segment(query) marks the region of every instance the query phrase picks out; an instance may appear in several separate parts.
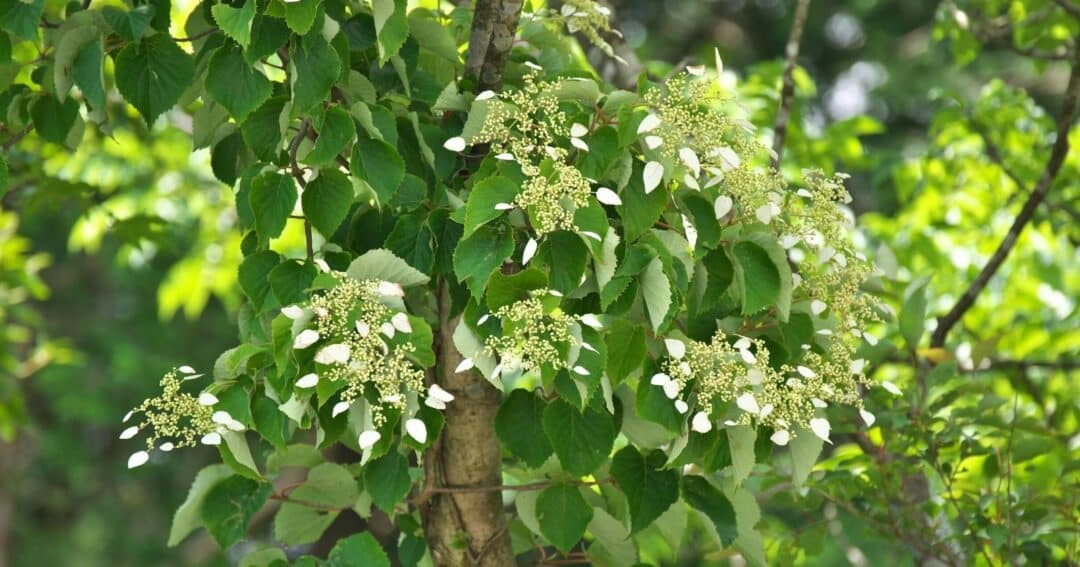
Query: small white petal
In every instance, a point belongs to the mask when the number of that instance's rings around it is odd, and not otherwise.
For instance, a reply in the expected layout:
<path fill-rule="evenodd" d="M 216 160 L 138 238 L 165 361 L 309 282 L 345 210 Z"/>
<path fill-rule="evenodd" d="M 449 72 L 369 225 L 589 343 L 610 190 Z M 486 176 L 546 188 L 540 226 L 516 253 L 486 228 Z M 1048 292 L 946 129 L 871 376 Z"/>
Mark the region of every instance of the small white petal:
<path fill-rule="evenodd" d="M 332 414 L 332 417 L 336 417 L 341 414 L 349 410 L 351 403 L 346 401 L 340 401 L 333 406 L 331 414 Z"/>
<path fill-rule="evenodd" d="M 674 399 L 677 398 L 680 392 L 680 384 L 676 381 L 673 380 L 662 385 L 662 389 L 666 397 L 670 399 Z"/>
<path fill-rule="evenodd" d="M 281 309 L 281 313 L 285 316 L 290 319 L 295 320 L 299 318 L 303 315 L 304 310 L 300 307 L 296 305 L 291 305 Z"/>
<path fill-rule="evenodd" d="M 187 365 L 183 365 L 178 368 L 178 372 L 185 374 L 195 374 L 196 372 L 192 367 Z"/>
<path fill-rule="evenodd" d="M 829 437 L 831 428 L 829 422 L 823 418 L 812 418 L 809 423 L 811 431 L 818 437 L 824 441 L 831 443 Z"/>
<path fill-rule="evenodd" d="M 859 414 L 861 418 L 868 427 L 873 426 L 877 418 L 870 412 L 863 409 L 859 409 Z"/>
<path fill-rule="evenodd" d="M 774 408 L 773 404 L 767 404 L 762 407 L 760 412 L 758 415 L 759 419 L 764 419 L 773 412 Z"/>
<path fill-rule="evenodd" d="M 799 238 L 795 235 L 785 234 L 780 237 L 779 242 L 782 248 L 788 250 L 795 246 L 799 242 Z"/>
<path fill-rule="evenodd" d="M 599 354 L 599 351 L 594 347 L 590 344 L 586 342 L 582 342 L 582 348 L 591 352 Z"/>
<path fill-rule="evenodd" d="M 650 384 L 658 386 L 663 386 L 667 384 L 673 382 L 670 376 L 664 373 L 657 373 L 652 376 L 650 380 Z"/>
<path fill-rule="evenodd" d="M 425 405 L 434 409 L 442 411 L 446 409 L 446 403 L 433 397 L 429 397 L 424 400 Z"/>
<path fill-rule="evenodd" d="M 579 365 L 574 367 L 573 367 L 572 371 L 576 374 L 583 376 L 590 376 L 589 370 L 584 367 Z"/>
<path fill-rule="evenodd" d="M 389 296 L 404 297 L 404 291 L 401 285 L 393 282 L 384 281 L 380 281 L 376 291 L 383 296 Z"/>
<path fill-rule="evenodd" d="M 674 405 L 679 414 L 685 414 L 688 412 L 689 408 L 688 404 L 684 401 L 680 399 L 681 400 L 675 400 Z"/>
<path fill-rule="evenodd" d="M 583 314 L 579 319 L 582 323 L 594 329 L 598 330 L 603 328 L 603 324 L 595 314 Z"/>
<path fill-rule="evenodd" d="M 663 144 L 663 138 L 659 136 L 649 135 L 644 138 L 645 142 L 647 148 L 651 150 L 655 149 L 659 147 Z"/>
<path fill-rule="evenodd" d="M 247 428 L 242 422 L 233 419 L 228 422 L 224 425 L 229 429 L 233 431 L 243 431 Z"/>
<path fill-rule="evenodd" d="M 452 402 L 455 398 L 455 396 L 437 384 L 432 384 L 429 388 L 428 392 L 430 397 L 446 403 Z"/>
<path fill-rule="evenodd" d="M 589 152 L 589 145 L 580 138 L 576 137 L 572 137 L 570 140 L 571 145 L 578 149 L 582 151 Z"/>
<path fill-rule="evenodd" d="M 476 323 L 479 326 L 481 326 L 488 321 L 491 315 L 489 313 L 483 315 L 479 317 Z"/>
<path fill-rule="evenodd" d="M 719 81 L 719 75 L 723 73 L 723 65 L 719 50 L 718 48 L 714 48 L 714 61 L 716 69 L 718 76 Z"/>
<path fill-rule="evenodd" d="M 694 76 L 698 76 L 699 77 L 704 75 L 705 69 L 705 65 L 690 65 L 686 67 L 688 73 Z"/>
<path fill-rule="evenodd" d="M 199 404 L 203 406 L 212 406 L 218 403 L 220 401 L 216 396 L 209 392 L 203 392 L 199 394 L 198 400 Z"/>
<path fill-rule="evenodd" d="M 589 131 L 587 127 L 579 123 L 575 123 L 571 126 L 570 133 L 571 136 L 580 138 L 588 134 Z"/>
<path fill-rule="evenodd" d="M 739 351 L 742 360 L 747 364 L 756 364 L 756 359 L 753 353 L 748 349 L 743 349 Z"/>
<path fill-rule="evenodd" d="M 691 189 L 700 191 L 700 186 L 696 178 L 690 173 L 685 173 L 683 180 L 685 185 Z"/>
<path fill-rule="evenodd" d="M 304 349 L 309 347 L 319 340 L 320 336 L 316 330 L 310 329 L 305 329 L 298 334 L 294 340 L 293 349 Z"/>
<path fill-rule="evenodd" d="M 530 68 L 539 71 L 543 70 L 543 67 L 531 61 L 527 61 L 523 64 Z"/>
<path fill-rule="evenodd" d="M 370 326 L 365 321 L 357 320 L 355 323 L 356 331 L 363 337 L 367 337 L 370 333 Z"/>
<path fill-rule="evenodd" d="M 534 256 L 538 248 L 538 244 L 536 240 L 532 238 L 530 238 L 524 247 L 522 255 L 522 266 L 527 265 Z"/>
<path fill-rule="evenodd" d="M 811 303 L 811 311 L 815 316 L 819 315 L 827 309 L 827 304 L 820 300 L 815 299 Z"/>
<path fill-rule="evenodd" d="M 739 350 L 743 350 L 748 349 L 752 346 L 752 342 L 749 338 L 745 337 L 741 337 L 733 344 L 733 348 Z"/>
<path fill-rule="evenodd" d="M 868 362 L 864 359 L 859 358 L 851 362 L 849 369 L 852 374 L 861 374 Z"/>
<path fill-rule="evenodd" d="M 712 430 L 713 426 L 708 414 L 704 412 L 699 412 L 693 416 L 691 423 L 691 429 L 696 432 L 701 433 L 707 433 Z"/>
<path fill-rule="evenodd" d="M 136 436 L 140 429 L 136 426 L 131 426 L 123 431 L 120 435 L 118 439 L 125 440 L 130 439 Z"/>
<path fill-rule="evenodd" d="M 392 316 L 391 323 L 398 331 L 405 333 L 410 333 L 413 331 L 407 314 L 403 312 L 399 312 Z"/>
<path fill-rule="evenodd" d="M 696 153 L 691 148 L 681 148 L 678 153 L 681 160 L 690 170 L 694 172 L 695 176 L 700 175 L 701 169 L 700 161 Z"/>
<path fill-rule="evenodd" d="M 160 445 L 159 449 L 164 452 L 168 452 L 172 451 L 175 447 L 174 443 L 170 442 L 166 442 L 161 445 Z"/>
<path fill-rule="evenodd" d="M 564 294 L 557 290 L 551 289 L 547 291 L 549 295 L 557 297 L 563 297 Z"/>
<path fill-rule="evenodd" d="M 495 204 L 494 207 L 495 210 L 504 211 L 511 210 L 515 208 L 513 204 L 509 203 L 500 202 Z"/>
<path fill-rule="evenodd" d="M 796 367 L 797 372 L 802 376 L 806 378 L 812 378 L 816 377 L 816 373 L 808 367 L 800 365 Z"/>
<path fill-rule="evenodd" d="M 465 358 L 457 365 L 455 369 L 455 373 L 460 373 L 468 371 L 472 369 L 475 365 L 474 361 L 470 358 Z"/>
<path fill-rule="evenodd" d="M 612 189 L 605 187 L 599 187 L 596 192 L 596 199 L 603 204 L 615 206 L 622 205 L 621 198 Z"/>
<path fill-rule="evenodd" d="M 333 364 L 344 364 L 348 362 L 351 352 L 349 345 L 342 343 L 335 343 L 322 348 L 316 354 L 314 358 L 315 362 L 326 365 Z"/>
<path fill-rule="evenodd" d="M 139 451 L 130 455 L 126 466 L 130 469 L 138 467 L 148 462 L 149 458 L 149 453 L 146 451 Z"/>
<path fill-rule="evenodd" d="M 746 378 L 749 384 L 756 386 L 761 384 L 764 380 L 764 375 L 759 369 L 755 368 L 750 368 L 747 372 Z"/>
<path fill-rule="evenodd" d="M 755 398 L 752 393 L 747 392 L 739 396 L 736 400 L 737 407 L 745 412 L 755 415 L 759 414 L 761 410 Z"/>
<path fill-rule="evenodd" d="M 769 225 L 774 217 L 774 206 L 772 203 L 768 203 L 758 208 L 755 212 L 757 219 L 764 224 Z"/>
<path fill-rule="evenodd" d="M 875 336 L 865 331 L 862 336 L 866 341 L 869 345 L 874 346 L 878 344 L 878 338 Z"/>
<path fill-rule="evenodd" d="M 584 236 L 602 243 L 602 237 L 598 234 L 594 232 L 590 231 L 581 231 L 580 234 Z"/>
<path fill-rule="evenodd" d="M 303 376 L 297 380 L 296 385 L 299 388 L 305 389 L 314 387 L 318 384 L 319 378 L 317 374 L 313 373 L 310 373 Z"/>
<path fill-rule="evenodd" d="M 677 339 L 664 339 L 664 343 L 667 351 L 672 358 L 676 359 L 680 359 L 685 356 L 686 348 L 685 343 Z"/>
<path fill-rule="evenodd" d="M 487 100 L 495 97 L 496 93 L 491 90 L 485 90 L 476 96 L 474 100 L 479 101 Z"/>
<path fill-rule="evenodd" d="M 785 446 L 789 443 L 790 439 L 790 432 L 783 430 L 775 431 L 770 438 L 773 443 L 779 446 Z"/>
<path fill-rule="evenodd" d="M 820 409 L 824 409 L 828 407 L 827 403 L 819 398 L 811 398 L 812 405 L 816 408 Z"/>
<path fill-rule="evenodd" d="M 642 120 L 637 129 L 637 134 L 642 134 L 653 130 L 660 126 L 661 122 L 660 118 L 655 114 L 649 114 Z"/>
<path fill-rule="evenodd" d="M 721 195 L 714 201 L 714 211 L 716 219 L 720 219 L 727 215 L 731 210 L 733 206 L 733 200 L 728 195 Z"/>
<path fill-rule="evenodd" d="M 500 377 L 503 370 L 503 365 L 500 363 L 493 368 L 492 373 L 491 373 L 493 378 L 498 378 Z"/>
<path fill-rule="evenodd" d="M 659 186 L 662 180 L 664 172 L 664 167 L 660 162 L 654 161 L 650 161 L 645 166 L 643 172 L 644 191 L 648 195 Z"/>
<path fill-rule="evenodd" d="M 361 449 L 364 450 L 369 448 L 376 444 L 381 439 L 381 435 L 378 431 L 368 430 L 361 433 L 358 438 L 358 444 Z"/>
<path fill-rule="evenodd" d="M 426 443 L 428 432 L 424 422 L 416 418 L 412 418 L 406 421 L 405 426 L 406 432 L 419 443 L 423 444 Z"/>
<path fill-rule="evenodd" d="M 133 411 L 128 411 L 122 419 L 122 423 L 125 423 L 130 420 L 134 413 Z"/>
<path fill-rule="evenodd" d="M 217 424 L 225 425 L 233 421 L 233 417 L 227 411 L 219 410 L 212 413 L 211 421 Z"/>
<path fill-rule="evenodd" d="M 898 396 L 902 395 L 902 391 L 891 381 L 886 380 L 881 383 L 882 387 L 888 392 L 894 395 Z"/>
<path fill-rule="evenodd" d="M 728 146 L 721 146 L 715 150 L 716 155 L 720 158 L 722 167 L 726 172 L 737 168 L 741 165 L 741 160 L 736 152 Z"/>
<path fill-rule="evenodd" d="M 459 152 L 463 151 L 466 147 L 466 142 L 463 137 L 457 136 L 459 137 L 453 137 L 449 139 L 444 142 L 443 147 L 448 150 L 454 152 Z"/>
<path fill-rule="evenodd" d="M 319 258 L 314 260 L 314 262 L 320 271 L 325 272 L 330 272 L 331 269 L 327 262 L 323 259 Z"/>
<path fill-rule="evenodd" d="M 577 8 L 570 4 L 563 4 L 560 10 L 560 12 L 563 16 L 568 17 L 573 15 L 577 12 Z"/>
<path fill-rule="evenodd" d="M 510 153 L 502 153 L 495 155 L 495 159 L 502 161 L 516 161 L 516 158 Z"/>
<path fill-rule="evenodd" d="M 200 443 L 213 446 L 220 445 L 222 441 L 221 435 L 216 432 L 212 432 L 205 435 L 200 439 Z"/>
<path fill-rule="evenodd" d="M 387 322 L 380 325 L 380 332 L 389 338 L 393 338 L 396 334 L 396 330 L 392 324 Z"/>

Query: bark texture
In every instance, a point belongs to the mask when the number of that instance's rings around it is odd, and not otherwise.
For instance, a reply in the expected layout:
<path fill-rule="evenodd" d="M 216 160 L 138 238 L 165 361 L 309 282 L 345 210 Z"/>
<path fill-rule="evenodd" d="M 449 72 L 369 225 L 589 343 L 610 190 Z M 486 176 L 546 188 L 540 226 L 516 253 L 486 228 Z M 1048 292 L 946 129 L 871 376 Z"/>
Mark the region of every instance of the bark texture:
<path fill-rule="evenodd" d="M 513 44 L 524 0 L 477 0 L 475 7 L 466 62 L 466 76 L 475 78 L 477 82 L 476 93 L 488 90 L 500 90 L 506 63 Z"/>

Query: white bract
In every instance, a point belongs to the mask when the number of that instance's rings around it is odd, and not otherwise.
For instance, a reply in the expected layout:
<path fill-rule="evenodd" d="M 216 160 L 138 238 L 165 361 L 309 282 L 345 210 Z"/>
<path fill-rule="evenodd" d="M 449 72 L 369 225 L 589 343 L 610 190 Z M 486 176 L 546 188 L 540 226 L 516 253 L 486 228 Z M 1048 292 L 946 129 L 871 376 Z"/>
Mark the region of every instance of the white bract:
<path fill-rule="evenodd" d="M 127 465 L 129 469 L 138 467 L 146 463 L 149 459 L 149 453 L 146 451 L 139 451 L 134 453 L 129 457 Z"/>
<path fill-rule="evenodd" d="M 412 333 L 412 328 L 407 314 L 403 312 L 399 312 L 392 316 L 391 321 L 392 326 L 398 331 L 405 333 Z"/>
<path fill-rule="evenodd" d="M 320 336 L 317 331 L 310 329 L 305 329 L 298 334 L 294 340 L 293 347 L 295 349 L 304 349 L 309 347 L 319 340 Z"/>
<path fill-rule="evenodd" d="M 698 412 L 693 417 L 691 423 L 691 429 L 696 432 L 701 433 L 707 433 L 712 430 L 713 426 L 708 414 L 704 412 Z"/>
<path fill-rule="evenodd" d="M 368 449 L 376 444 L 381 439 L 381 435 L 378 431 L 368 430 L 359 434 L 358 440 L 358 444 L 361 449 L 364 450 Z"/>
<path fill-rule="evenodd" d="M 596 199 L 603 204 L 615 206 L 622 205 L 622 201 L 618 194 L 609 188 L 605 187 L 599 187 L 596 192 Z"/>
<path fill-rule="evenodd" d="M 664 339 L 665 348 L 671 357 L 675 359 L 681 359 L 685 356 L 686 348 L 685 344 L 683 341 L 676 339 Z"/>
<path fill-rule="evenodd" d="M 739 396 L 736 400 L 737 407 L 742 410 L 753 415 L 757 415 L 762 411 L 752 393 L 747 392 Z"/>
<path fill-rule="evenodd" d="M 294 305 L 290 305 L 281 309 L 281 313 L 285 316 L 290 319 L 295 320 L 299 318 L 303 315 L 303 309 L 298 306 Z"/>
<path fill-rule="evenodd" d="M 415 418 L 411 418 L 405 422 L 405 428 L 408 435 L 418 442 L 422 444 L 426 443 L 428 434 L 426 426 L 423 421 Z"/>
<path fill-rule="evenodd" d="M 714 211 L 716 219 L 720 219 L 727 215 L 731 210 L 733 206 L 733 201 L 728 195 L 721 195 L 714 201 Z"/>
<path fill-rule="evenodd" d="M 781 430 L 774 432 L 770 438 L 773 443 L 779 446 L 785 446 L 789 443 L 790 439 L 790 433 L 785 430 Z"/>
<path fill-rule="evenodd" d="M 522 266 L 527 265 L 534 256 L 538 248 L 538 244 L 536 240 L 531 237 L 527 242 L 524 248 L 522 255 Z"/>
<path fill-rule="evenodd" d="M 637 134 L 642 134 L 653 130 L 660 126 L 661 122 L 660 118 L 654 114 L 649 114 L 642 120 L 637 129 Z"/>
<path fill-rule="evenodd" d="M 463 137 L 457 136 L 459 137 L 453 137 L 449 139 L 444 142 L 443 147 L 448 150 L 454 152 L 459 152 L 463 151 L 466 147 L 466 142 Z"/>
<path fill-rule="evenodd" d="M 310 373 L 303 376 L 297 380 L 296 385 L 299 388 L 305 389 L 314 387 L 318 384 L 319 378 L 317 374 L 313 373 Z"/>
<path fill-rule="evenodd" d="M 324 347 L 317 352 L 314 358 L 315 362 L 326 365 L 333 364 L 344 364 L 348 362 L 351 352 L 350 348 L 347 344 L 341 343 L 336 343 Z"/>
<path fill-rule="evenodd" d="M 650 161 L 645 166 L 643 172 L 644 193 L 649 194 L 659 186 L 662 180 L 664 173 L 664 167 L 660 162 L 654 161 Z"/>
<path fill-rule="evenodd" d="M 200 405 L 207 406 L 212 406 L 218 403 L 219 399 L 211 393 L 207 392 L 203 392 L 199 394 L 198 401 Z"/>
<path fill-rule="evenodd" d="M 819 438 L 826 442 L 831 443 L 829 437 L 831 428 L 829 422 L 823 418 L 812 418 L 809 423 L 811 431 Z"/>

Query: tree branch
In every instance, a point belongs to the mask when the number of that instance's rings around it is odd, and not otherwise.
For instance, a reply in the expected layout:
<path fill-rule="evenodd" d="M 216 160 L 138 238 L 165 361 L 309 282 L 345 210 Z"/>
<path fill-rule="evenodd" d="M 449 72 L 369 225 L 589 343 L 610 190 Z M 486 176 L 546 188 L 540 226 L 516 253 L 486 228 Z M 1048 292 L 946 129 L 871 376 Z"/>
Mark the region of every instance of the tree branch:
<path fill-rule="evenodd" d="M 311 120 L 305 117 L 297 133 L 290 143 L 288 150 L 288 154 L 290 162 L 290 169 L 292 175 L 301 188 L 306 187 L 306 181 L 304 180 L 303 173 L 297 161 L 297 153 L 301 142 L 307 135 L 311 127 Z M 310 221 L 305 218 L 304 223 L 306 250 L 306 256 L 310 262 L 314 257 L 312 227 Z"/>
<path fill-rule="evenodd" d="M 466 61 L 466 76 L 477 79 L 476 93 L 488 90 L 498 90 L 501 86 L 506 63 L 513 44 L 524 0 L 477 0 L 474 12 Z"/>
<path fill-rule="evenodd" d="M 1054 0 L 1054 2 L 1074 17 L 1080 18 L 1080 5 L 1075 4 L 1070 0 Z"/>
<path fill-rule="evenodd" d="M 807 18 L 810 0 L 797 0 L 794 18 L 786 48 L 786 58 L 779 107 L 774 128 L 773 150 L 774 154 L 772 164 L 773 168 L 779 169 L 784 146 L 786 140 L 794 94 L 794 83 L 793 74 L 798 56 L 801 39 Z"/>
<path fill-rule="evenodd" d="M 1033 216 L 1036 209 L 1046 197 L 1063 164 L 1069 149 L 1068 133 L 1072 124 L 1080 88 L 1080 48 L 1075 54 L 1068 84 L 1065 93 L 1062 110 L 1057 120 L 1056 139 L 1049 158 L 1043 173 L 1006 235 L 988 262 L 951 310 L 944 316 L 938 319 L 938 325 L 932 336 L 931 348 L 943 347 L 949 333 L 971 307 L 981 292 L 1009 255 L 1022 232 Z"/>

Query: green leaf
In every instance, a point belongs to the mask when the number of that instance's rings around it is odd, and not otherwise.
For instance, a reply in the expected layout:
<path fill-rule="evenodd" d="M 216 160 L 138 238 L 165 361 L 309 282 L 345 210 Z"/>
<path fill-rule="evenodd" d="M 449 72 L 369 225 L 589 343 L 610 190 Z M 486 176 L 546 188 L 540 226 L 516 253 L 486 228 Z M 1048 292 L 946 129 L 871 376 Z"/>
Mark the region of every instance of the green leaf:
<path fill-rule="evenodd" d="M 585 500 L 577 487 L 564 484 L 557 484 L 547 488 L 539 494 L 536 503 L 536 513 L 542 535 L 546 538 L 561 552 L 568 553 L 583 537 L 586 529 L 593 516 L 593 509 Z"/>
<path fill-rule="evenodd" d="M 454 270 L 459 281 L 467 285 L 474 297 L 478 298 L 482 297 L 486 283 L 491 273 L 501 265 L 505 259 L 513 253 L 514 246 L 511 232 L 505 224 L 485 224 L 471 235 L 459 241 L 454 253 Z"/>
<path fill-rule="evenodd" d="M 250 519 L 263 505 L 272 491 L 272 486 L 268 483 L 262 483 L 238 476 L 232 476 L 216 484 L 206 495 L 202 503 L 201 517 L 208 530 L 222 548 L 226 549 L 245 536 Z"/>
<path fill-rule="evenodd" d="M 44 0 L 33 0 L 29 2 L 23 2 L 19 0 L 6 0 L 0 3 L 0 28 L 26 40 L 32 40 L 37 38 L 39 24 L 44 10 Z"/>
<path fill-rule="evenodd" d="M 711 250 L 701 259 L 707 278 L 705 290 L 697 307 L 701 310 L 707 310 L 717 305 L 731 284 L 734 277 L 734 270 L 730 258 L 721 250 Z"/>
<path fill-rule="evenodd" d="M 740 425 L 725 428 L 731 455 L 732 480 L 737 485 L 742 483 L 750 474 L 755 463 L 755 455 L 756 429 L 747 425 Z"/>
<path fill-rule="evenodd" d="M 738 535 L 737 524 L 734 508 L 726 496 L 702 476 L 690 475 L 682 478 L 682 496 L 690 506 L 706 514 L 713 523 L 724 547 L 731 545 Z"/>
<path fill-rule="evenodd" d="M 742 298 L 742 314 L 747 315 L 755 314 L 769 306 L 776 305 L 780 321 L 787 321 L 790 309 L 792 285 L 790 267 L 784 252 L 771 236 L 756 232 L 745 240 L 736 243 L 732 249 L 734 280 Z"/>
<path fill-rule="evenodd" d="M 422 213 L 404 215 L 398 218 L 391 233 L 388 235 L 384 244 L 387 248 L 421 271 L 427 273 L 431 271 L 434 263 L 434 245 L 433 236 L 429 228 L 422 218 Z"/>
<path fill-rule="evenodd" d="M 53 59 L 53 83 L 56 96 L 61 100 L 65 100 L 74 82 L 78 57 L 83 49 L 96 43 L 100 51 L 102 37 L 108 28 L 99 14 L 79 13 L 68 18 L 58 31 Z M 9 45 L 5 59 L 11 57 Z M 98 75 L 101 75 L 100 58 L 99 59 Z M 84 92 L 89 102 L 91 97 Z M 94 105 L 99 107 L 103 105 Z"/>
<path fill-rule="evenodd" d="M 364 485 L 376 506 L 392 516 L 395 505 L 401 501 L 408 492 L 412 484 L 409 474 L 409 468 L 407 460 L 399 452 L 391 451 L 382 457 L 369 463 L 364 470 Z"/>
<path fill-rule="evenodd" d="M 329 240 L 337 230 L 349 212 L 354 196 L 353 187 L 347 176 L 335 168 L 321 169 L 317 178 L 308 183 L 302 196 L 302 206 L 304 214 L 318 232 Z"/>
<path fill-rule="evenodd" d="M 290 86 L 292 90 L 292 116 L 296 117 L 308 112 L 317 105 L 330 99 L 330 90 L 340 73 L 341 61 L 337 53 L 322 36 L 320 32 L 316 31 L 305 36 L 295 44 L 290 54 L 289 68 Z M 317 0 L 303 0 L 303 2 L 317 3 Z"/>
<path fill-rule="evenodd" d="M 793 483 L 797 488 L 803 486 L 819 456 L 825 442 L 807 429 L 797 428 L 793 433 L 789 447 L 790 451 Z"/>
<path fill-rule="evenodd" d="M 638 565 L 637 546 L 623 522 L 617 519 L 609 512 L 601 508 L 595 508 L 593 517 L 588 526 L 588 530 L 593 536 L 595 540 L 589 547 L 587 551 L 589 557 L 597 567 L 620 567 L 630 565 Z"/>
<path fill-rule="evenodd" d="M 930 280 L 929 276 L 913 280 L 904 291 L 904 299 L 902 307 L 899 313 L 899 328 L 910 350 L 917 349 L 925 330 L 927 306 L 927 286 Z"/>
<path fill-rule="evenodd" d="M 209 61 L 205 83 L 206 90 L 210 97 L 226 108 L 236 121 L 240 122 L 269 98 L 272 92 L 272 85 L 268 79 L 245 60 L 241 47 L 237 43 L 229 42 L 216 51 Z M 249 4 L 253 4 L 255 0 L 249 0 Z"/>
<path fill-rule="evenodd" d="M 101 39 L 99 39 L 81 46 L 74 63 L 73 77 L 75 85 L 78 86 L 91 110 L 104 111 L 106 100 L 103 71 L 104 53 Z"/>
<path fill-rule="evenodd" d="M 356 481 L 348 470 L 341 465 L 333 463 L 322 463 L 309 471 L 306 481 L 290 492 L 289 497 L 293 502 L 286 502 L 279 511 L 274 522 L 274 537 L 288 545 L 300 545 L 316 541 L 339 514 L 339 509 L 348 509 L 353 505 L 359 495 Z"/>
<path fill-rule="evenodd" d="M 30 114 L 34 124 L 34 129 L 41 138 L 52 143 L 63 145 L 79 114 L 79 102 L 71 98 L 62 103 L 51 95 L 46 95 L 37 99 L 31 107 Z"/>
<path fill-rule="evenodd" d="M 288 2 L 284 3 L 285 11 L 285 21 L 289 28 L 298 35 L 305 36 L 312 28 L 318 11 L 320 0 L 300 0 L 295 2 Z"/>
<path fill-rule="evenodd" d="M 117 35 L 128 41 L 136 41 L 143 36 L 149 27 L 154 17 L 155 9 L 152 5 L 145 4 L 137 7 L 130 11 L 125 11 L 113 6 L 105 6 L 101 13 Z"/>
<path fill-rule="evenodd" d="M 301 161 L 310 165 L 319 166 L 333 161 L 356 138 L 356 128 L 348 111 L 336 105 L 328 108 L 318 133 L 318 137 L 313 148 Z"/>
<path fill-rule="evenodd" d="M 497 210 L 496 205 L 513 203 L 520 189 L 520 185 L 508 178 L 500 176 L 490 176 L 475 184 L 469 195 L 466 206 L 464 232 L 466 236 L 471 235 L 479 227 L 506 214 L 506 210 Z"/>
<path fill-rule="evenodd" d="M 339 540 L 329 554 L 327 560 L 322 563 L 323 567 L 390 567 L 391 563 L 383 550 L 370 532 L 362 532 Z"/>
<path fill-rule="evenodd" d="M 613 445 L 617 432 L 613 417 L 605 413 L 588 407 L 582 413 L 561 399 L 557 399 L 548 405 L 543 414 L 543 428 L 564 469 L 576 476 L 583 476 L 593 473 L 606 461 Z"/>
<path fill-rule="evenodd" d="M 541 270 L 530 268 L 514 274 L 506 275 L 498 271 L 492 273 L 487 284 L 487 307 L 493 312 L 503 306 L 528 298 L 532 290 L 545 288 L 548 283 L 547 276 Z"/>
<path fill-rule="evenodd" d="M 284 229 L 290 215 L 294 209 L 297 196 L 297 189 L 294 181 L 291 177 L 270 171 L 253 178 L 249 200 L 255 219 L 255 228 L 261 240 L 265 241 L 279 236 Z"/>
<path fill-rule="evenodd" d="M 274 295 L 280 305 L 285 306 L 301 301 L 305 298 L 305 290 L 310 287 L 312 282 L 317 274 L 317 270 L 313 265 L 293 260 L 288 260 L 276 266 L 269 274 L 269 284 Z"/>
<path fill-rule="evenodd" d="M 259 313 L 272 304 L 271 288 L 269 277 L 275 267 L 280 263 L 281 259 L 276 252 L 265 250 L 246 257 L 239 266 L 239 282 L 241 287 Z"/>
<path fill-rule="evenodd" d="M 6 159 L 0 153 L 0 199 L 4 198 L 9 186 L 9 171 Z"/>
<path fill-rule="evenodd" d="M 649 382 L 649 372 L 639 380 L 635 401 L 635 408 L 638 414 L 642 419 L 662 425 L 666 429 L 674 433 L 681 433 L 687 419 L 679 414 L 675 408 L 672 400 L 667 398 L 661 387 L 653 385 Z"/>
<path fill-rule="evenodd" d="M 271 162 L 276 159 L 281 149 L 282 143 L 282 135 L 280 125 L 281 115 L 288 100 L 284 97 L 280 96 L 268 99 L 259 107 L 248 115 L 240 126 L 241 134 L 245 143 L 259 160 Z"/>
<path fill-rule="evenodd" d="M 367 252 L 353 261 L 346 271 L 349 276 L 358 279 L 372 278 L 399 284 L 405 287 L 426 284 L 430 279 L 427 275 L 417 270 L 388 250 L 382 249 L 375 249 Z"/>
<path fill-rule="evenodd" d="M 613 321 L 608 330 L 605 339 L 607 347 L 607 373 L 612 383 L 616 385 L 632 375 L 640 368 L 645 359 L 647 353 L 644 328 L 625 319 L 620 318 Z"/>
<path fill-rule="evenodd" d="M 627 446 L 616 453 L 611 462 L 610 472 L 627 498 L 631 518 L 632 532 L 637 532 L 649 526 L 678 499 L 679 489 L 679 476 L 674 470 L 667 470 L 663 468 L 667 459 L 662 451 L 655 450 L 644 456 L 631 446 Z"/>
<path fill-rule="evenodd" d="M 202 525 L 201 515 L 203 503 L 210 490 L 220 481 L 232 475 L 231 470 L 225 464 L 214 464 L 205 467 L 198 472 L 190 488 L 186 499 L 175 512 L 169 534 L 168 544 L 171 548 L 184 540 L 189 534 Z"/>
<path fill-rule="evenodd" d="M 585 272 L 589 257 L 589 251 L 582 239 L 576 234 L 566 231 L 556 231 L 548 234 L 545 239 L 542 255 L 549 268 L 550 276 L 550 287 L 568 295 L 580 286 Z"/>
<path fill-rule="evenodd" d="M 282 549 L 275 547 L 267 547 L 247 554 L 239 562 L 238 567 L 285 567 L 289 565 L 287 557 L 285 553 Z"/>
<path fill-rule="evenodd" d="M 279 18 L 272 17 L 256 13 L 251 28 L 251 43 L 246 49 L 245 54 L 246 60 L 252 64 L 275 53 L 280 48 L 284 46 L 290 37 L 291 33 L 286 23 Z"/>
<path fill-rule="evenodd" d="M 375 191 L 381 203 L 388 203 L 391 199 L 404 178 L 405 172 L 405 164 L 399 152 L 392 146 L 384 141 L 371 138 L 360 138 L 354 146 L 350 164 L 352 173 L 356 176 L 365 180 Z"/>
<path fill-rule="evenodd" d="M 540 468 L 553 452 L 551 445 L 544 433 L 542 418 L 545 406 L 544 400 L 531 391 L 516 388 L 504 400 L 494 420 L 495 431 L 503 447 L 531 468 Z"/>
<path fill-rule="evenodd" d="M 627 188 L 620 193 L 624 204 L 615 208 L 623 221 L 624 234 L 626 242 L 632 242 L 649 230 L 660 217 L 666 207 L 668 199 L 668 191 L 665 184 L 661 184 L 649 194 L 645 194 L 642 178 L 641 165 L 635 161 L 635 168 Z"/>
<path fill-rule="evenodd" d="M 166 34 L 155 34 L 128 44 L 115 58 L 115 74 L 117 87 L 122 96 L 138 110 L 148 124 L 152 124 L 157 117 L 176 104 L 182 94 L 194 81 L 194 59 L 185 52 Z"/>
<path fill-rule="evenodd" d="M 232 39 L 245 50 L 249 47 L 252 35 L 252 25 L 256 10 L 256 0 L 246 0 L 242 8 L 235 8 L 226 4 L 215 4 L 211 9 L 214 20 L 225 35 Z"/>
<path fill-rule="evenodd" d="M 647 311 L 654 331 L 659 330 L 665 319 L 672 304 L 672 290 L 671 283 L 663 268 L 663 263 L 660 258 L 654 258 L 646 267 L 641 275 L 640 282 Z"/>
<path fill-rule="evenodd" d="M 409 27 L 406 13 L 407 9 L 407 0 L 372 0 L 372 9 L 375 25 L 380 65 L 384 65 L 392 56 L 397 54 L 407 38 L 409 33 Z"/>

